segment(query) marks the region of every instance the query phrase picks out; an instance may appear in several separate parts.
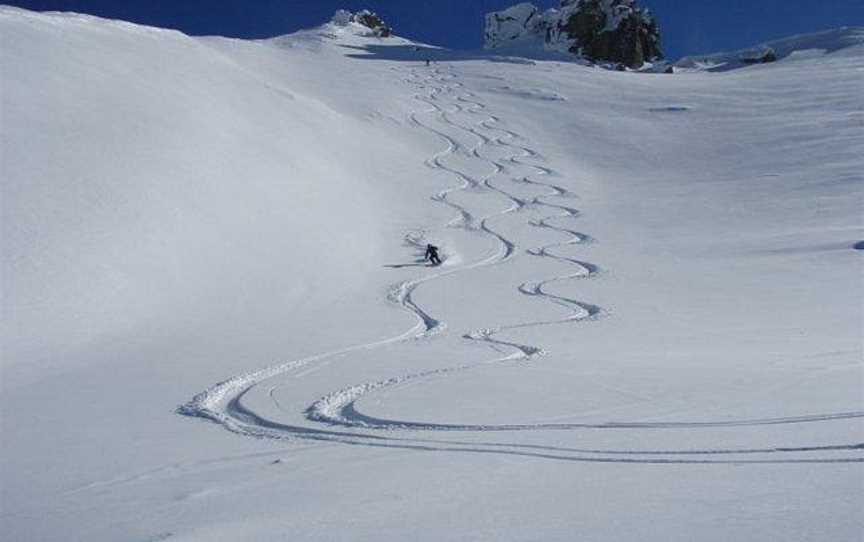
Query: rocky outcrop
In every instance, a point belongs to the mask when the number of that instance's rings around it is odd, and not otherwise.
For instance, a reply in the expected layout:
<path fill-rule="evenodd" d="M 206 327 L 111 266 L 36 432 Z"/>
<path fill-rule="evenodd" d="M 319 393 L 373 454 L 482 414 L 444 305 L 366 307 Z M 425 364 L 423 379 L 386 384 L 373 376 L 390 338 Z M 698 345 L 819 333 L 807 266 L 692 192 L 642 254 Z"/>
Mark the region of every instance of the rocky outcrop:
<path fill-rule="evenodd" d="M 561 0 L 559 8 L 541 12 L 536 6 L 526 3 L 519 4 L 500 12 L 486 14 L 485 45 L 486 49 L 493 49 L 516 43 L 539 43 L 546 49 L 571 53 L 591 61 L 635 68 L 641 67 L 645 62 L 662 58 L 658 26 L 647 10 L 636 7 L 636 0 Z"/>
<path fill-rule="evenodd" d="M 346 26 L 353 23 L 358 24 L 368 29 L 373 36 L 385 38 L 392 36 L 392 30 L 378 14 L 365 9 L 354 13 L 339 9 L 334 15 L 332 19 L 333 23 L 340 26 Z"/>
<path fill-rule="evenodd" d="M 755 51 L 750 51 L 743 53 L 739 56 L 740 61 L 745 64 L 759 64 L 775 62 L 778 60 L 776 52 L 770 47 L 765 47 Z"/>

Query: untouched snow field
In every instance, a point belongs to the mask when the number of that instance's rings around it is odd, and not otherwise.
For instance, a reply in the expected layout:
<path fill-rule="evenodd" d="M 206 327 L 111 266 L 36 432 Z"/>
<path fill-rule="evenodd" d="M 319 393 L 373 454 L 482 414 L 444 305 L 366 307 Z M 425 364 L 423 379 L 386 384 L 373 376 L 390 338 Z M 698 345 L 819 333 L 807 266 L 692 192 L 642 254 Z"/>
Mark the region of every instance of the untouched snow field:
<path fill-rule="evenodd" d="M 864 531 L 863 252 L 853 247 L 864 239 L 864 50 L 859 29 L 844 30 L 842 46 L 794 53 L 779 62 L 718 73 L 655 75 L 609 72 L 566 63 L 452 53 L 403 40 L 366 38 L 356 28 L 331 26 L 261 42 L 205 38 L 78 15 L 33 13 L 3 6 L 0 13 L 0 144 L 3 340 L 0 406 L 0 534 L 15 541 L 406 540 L 667 540 L 860 540 Z M 425 242 L 441 246 L 445 264 L 431 269 L 420 262 Z"/>

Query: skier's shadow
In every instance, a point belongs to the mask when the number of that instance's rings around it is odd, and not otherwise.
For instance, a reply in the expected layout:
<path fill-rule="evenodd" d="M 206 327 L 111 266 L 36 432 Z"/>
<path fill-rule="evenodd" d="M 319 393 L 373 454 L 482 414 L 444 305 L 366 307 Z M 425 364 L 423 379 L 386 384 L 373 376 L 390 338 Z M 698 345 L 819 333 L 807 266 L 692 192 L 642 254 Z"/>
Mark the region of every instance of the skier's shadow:
<path fill-rule="evenodd" d="M 386 264 L 382 267 L 388 268 L 397 269 L 409 267 L 427 267 L 429 264 L 424 260 L 418 260 L 413 263 L 397 264 Z"/>

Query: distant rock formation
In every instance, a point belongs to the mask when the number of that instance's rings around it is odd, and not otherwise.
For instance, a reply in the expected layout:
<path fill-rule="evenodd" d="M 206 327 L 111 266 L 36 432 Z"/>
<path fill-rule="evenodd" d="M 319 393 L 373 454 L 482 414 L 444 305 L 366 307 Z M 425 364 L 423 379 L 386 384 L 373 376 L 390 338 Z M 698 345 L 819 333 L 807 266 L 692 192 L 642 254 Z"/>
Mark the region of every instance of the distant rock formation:
<path fill-rule="evenodd" d="M 776 52 L 770 47 L 767 46 L 762 49 L 743 53 L 739 56 L 740 62 L 747 64 L 758 64 L 776 62 L 778 59 Z"/>
<path fill-rule="evenodd" d="M 492 49 L 511 44 L 517 41 L 533 41 L 546 34 L 548 24 L 537 7 L 529 3 L 520 3 L 499 12 L 487 13 L 485 17 L 484 48 Z"/>
<path fill-rule="evenodd" d="M 559 8 L 542 12 L 535 6 L 529 3 L 518 4 L 502 11 L 487 14 L 484 45 L 488 50 L 518 44 L 538 44 L 546 49 L 571 53 L 594 62 L 604 62 L 638 69 L 646 62 L 662 58 L 659 29 L 649 12 L 636 6 L 636 0 L 561 0 Z"/>
<path fill-rule="evenodd" d="M 346 26 L 352 23 L 358 24 L 369 29 L 372 35 L 383 38 L 392 36 L 392 30 L 378 14 L 365 9 L 354 13 L 341 9 L 336 11 L 332 19 L 333 23 L 339 26 Z"/>

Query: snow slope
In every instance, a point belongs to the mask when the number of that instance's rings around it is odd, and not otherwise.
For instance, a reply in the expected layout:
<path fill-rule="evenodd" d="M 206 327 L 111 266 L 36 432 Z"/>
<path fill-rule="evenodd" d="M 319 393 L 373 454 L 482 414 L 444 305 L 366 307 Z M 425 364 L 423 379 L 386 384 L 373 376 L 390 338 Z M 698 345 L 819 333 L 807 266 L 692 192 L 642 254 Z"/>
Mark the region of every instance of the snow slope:
<path fill-rule="evenodd" d="M 363 37 L 356 28 L 330 26 L 262 42 L 204 38 L 77 15 L 33 13 L 3 6 L 0 10 L 3 348 L 0 396 L 0 529 L 9 540 L 730 540 L 855 540 L 864 526 L 864 398 L 862 394 L 862 251 L 864 101 L 860 93 L 864 46 L 850 45 L 827 54 L 729 72 L 662 75 L 615 73 L 564 63 L 455 54 L 402 40 Z M 430 269 L 419 262 L 427 240 L 441 246 L 445 265 Z"/>

